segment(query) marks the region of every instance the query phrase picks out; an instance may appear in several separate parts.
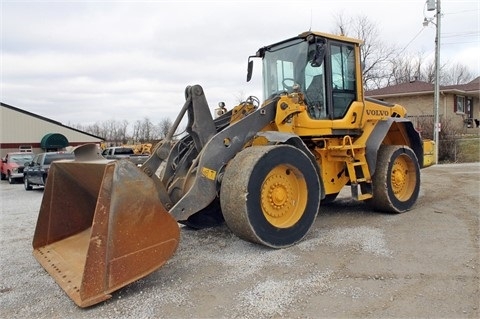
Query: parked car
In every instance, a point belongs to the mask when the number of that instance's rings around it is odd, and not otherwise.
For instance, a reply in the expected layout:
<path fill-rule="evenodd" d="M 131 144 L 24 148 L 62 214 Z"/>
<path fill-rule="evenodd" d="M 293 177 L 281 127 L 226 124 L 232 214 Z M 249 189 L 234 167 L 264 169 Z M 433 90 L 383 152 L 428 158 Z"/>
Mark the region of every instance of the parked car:
<path fill-rule="evenodd" d="M 133 147 L 109 147 L 104 149 L 101 154 L 104 158 L 114 160 L 128 159 L 132 162 L 137 166 L 141 166 L 150 156 L 146 154 L 135 154 Z"/>
<path fill-rule="evenodd" d="M 44 186 L 47 180 L 48 172 L 50 166 L 53 161 L 62 160 L 74 160 L 74 153 L 58 152 L 48 152 L 44 153 L 37 154 L 33 160 L 25 165 L 23 173 L 24 184 L 25 190 L 32 190 L 34 186 Z"/>
<path fill-rule="evenodd" d="M 0 169 L 0 174 L 1 180 L 8 179 L 9 183 L 12 184 L 19 180 L 23 178 L 23 172 L 25 163 L 29 162 L 33 159 L 35 154 L 28 152 L 11 152 L 6 154 L 6 156 L 1 160 Z"/>

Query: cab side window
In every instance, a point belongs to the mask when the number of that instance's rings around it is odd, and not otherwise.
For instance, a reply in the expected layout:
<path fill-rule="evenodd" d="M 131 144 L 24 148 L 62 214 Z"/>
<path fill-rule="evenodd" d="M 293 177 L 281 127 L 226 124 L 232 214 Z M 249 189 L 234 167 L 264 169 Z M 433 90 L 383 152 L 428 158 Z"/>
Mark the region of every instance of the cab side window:
<path fill-rule="evenodd" d="M 331 47 L 332 92 L 333 114 L 333 118 L 341 118 L 345 115 L 346 111 L 351 103 L 356 100 L 355 53 L 353 46 L 345 44 L 332 44 Z"/>

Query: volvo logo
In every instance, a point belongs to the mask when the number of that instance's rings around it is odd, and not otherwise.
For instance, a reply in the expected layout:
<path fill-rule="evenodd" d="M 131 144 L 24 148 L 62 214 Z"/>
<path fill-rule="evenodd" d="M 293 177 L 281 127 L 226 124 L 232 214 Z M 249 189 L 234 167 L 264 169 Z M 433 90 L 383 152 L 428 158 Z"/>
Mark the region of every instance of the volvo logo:
<path fill-rule="evenodd" d="M 389 112 L 385 110 L 366 110 L 367 115 L 380 116 L 389 116 Z"/>

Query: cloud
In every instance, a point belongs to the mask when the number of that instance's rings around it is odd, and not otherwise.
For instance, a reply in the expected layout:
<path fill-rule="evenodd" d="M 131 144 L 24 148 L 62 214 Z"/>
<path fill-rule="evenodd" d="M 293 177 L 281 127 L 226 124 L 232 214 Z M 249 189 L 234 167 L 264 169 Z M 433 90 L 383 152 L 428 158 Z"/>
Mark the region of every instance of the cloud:
<path fill-rule="evenodd" d="M 333 30 L 335 14 L 342 11 L 347 15 L 364 14 L 381 27 L 380 31 L 385 41 L 393 40 L 401 45 L 409 42 L 421 27 L 423 19 L 423 1 L 360 2 L 354 1 L 143 1 L 139 2 L 117 1 L 67 1 L 4 1 L 2 5 L 1 22 L 2 67 L 1 72 L 1 101 L 64 123 L 88 124 L 111 119 L 134 121 L 148 117 L 155 123 L 166 117 L 175 118 L 184 101 L 184 90 L 187 85 L 202 84 L 212 111 L 221 100 L 230 107 L 237 103 L 240 96 L 256 95 L 261 99 L 261 72 L 257 61 L 253 82 L 245 83 L 247 57 L 255 53 L 258 48 L 298 34 L 308 29 L 329 32 Z M 428 50 L 433 50 L 433 30 L 428 30 L 412 44 L 412 48 L 423 44 Z M 474 15 L 469 24 L 479 20 Z M 462 7 L 458 4 L 454 6 L 459 11 Z M 456 22 L 455 27 L 461 27 L 461 22 Z"/>

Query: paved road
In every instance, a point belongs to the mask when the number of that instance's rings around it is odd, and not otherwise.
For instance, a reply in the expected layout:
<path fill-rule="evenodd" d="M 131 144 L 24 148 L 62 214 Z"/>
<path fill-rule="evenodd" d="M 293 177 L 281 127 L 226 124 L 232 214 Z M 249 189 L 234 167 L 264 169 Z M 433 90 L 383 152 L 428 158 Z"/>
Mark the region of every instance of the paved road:
<path fill-rule="evenodd" d="M 456 165 L 440 165 L 422 170 L 422 194 L 413 210 L 401 215 L 387 215 L 370 212 L 366 206 L 347 197 L 348 189 L 330 207 L 323 207 L 313 228 L 305 240 L 296 246 L 280 250 L 272 250 L 237 239 L 225 226 L 197 232 L 182 229 L 180 247 L 174 257 L 160 270 L 116 292 L 110 300 L 88 309 L 80 309 L 70 300 L 31 255 L 31 242 L 43 191 L 38 189 L 27 193 L 21 184 L 11 185 L 6 182 L 0 182 L 1 208 L 0 239 L 1 247 L 0 318 L 294 318 L 479 318 L 479 249 L 480 163 Z"/>

